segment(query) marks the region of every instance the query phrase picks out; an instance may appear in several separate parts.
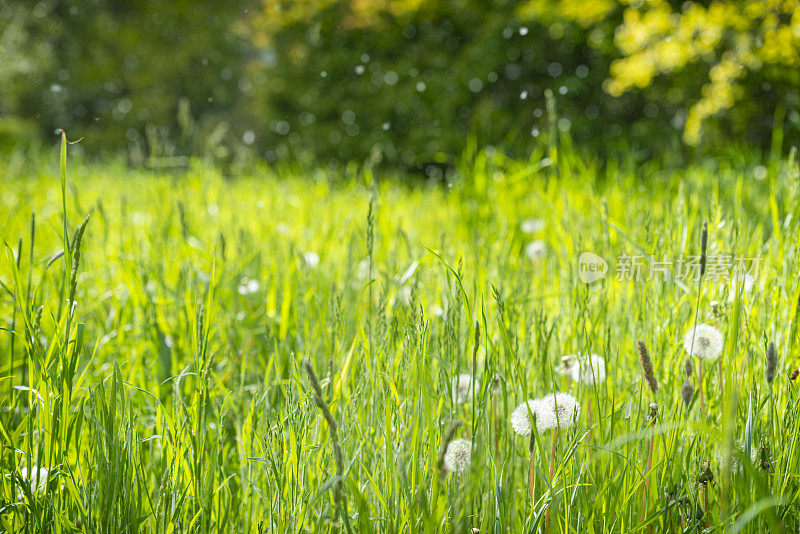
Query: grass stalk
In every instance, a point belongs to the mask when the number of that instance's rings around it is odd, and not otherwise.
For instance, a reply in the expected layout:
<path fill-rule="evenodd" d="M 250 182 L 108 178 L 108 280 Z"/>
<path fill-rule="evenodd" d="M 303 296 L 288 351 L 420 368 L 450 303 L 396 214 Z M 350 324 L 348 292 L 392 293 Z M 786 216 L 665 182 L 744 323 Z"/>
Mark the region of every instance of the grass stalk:
<path fill-rule="evenodd" d="M 333 496 L 339 517 L 343 522 L 347 531 L 351 531 L 348 518 L 346 501 L 342 491 L 342 484 L 344 476 L 344 463 L 341 448 L 338 437 L 337 424 L 331 412 L 329 407 L 322 397 L 322 389 L 314 371 L 312 364 L 307 360 L 303 362 L 313 389 L 313 398 L 316 404 L 322 413 L 328 427 L 332 445 L 336 469 L 336 480 L 333 485 Z"/>

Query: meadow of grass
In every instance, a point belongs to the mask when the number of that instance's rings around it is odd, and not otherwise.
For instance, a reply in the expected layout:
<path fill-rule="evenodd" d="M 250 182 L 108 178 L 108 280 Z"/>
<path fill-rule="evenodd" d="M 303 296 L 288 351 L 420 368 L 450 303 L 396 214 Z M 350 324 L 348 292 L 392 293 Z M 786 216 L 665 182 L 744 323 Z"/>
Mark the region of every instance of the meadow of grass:
<path fill-rule="evenodd" d="M 404 185 L 368 172 L 257 172 L 230 180 L 199 164 L 179 175 L 137 171 L 115 165 L 59 164 L 57 155 L 34 162 L 5 157 L 0 207 L 4 252 L 0 264 L 0 530 L 10 532 L 435 532 L 657 532 L 662 531 L 797 532 L 800 527 L 800 462 L 797 359 L 799 181 L 793 159 L 765 163 L 732 158 L 676 169 L 663 164 L 600 166 L 563 153 L 555 163 L 507 161 L 489 150 L 466 156 L 450 186 Z M 707 256 L 761 258 L 752 288 L 709 272 L 702 280 L 646 278 L 649 262 L 700 256 L 702 226 L 708 221 Z M 520 402 L 556 391 L 570 391 L 582 406 L 574 425 L 528 438 L 514 433 L 508 417 Z M 693 362 L 693 375 L 685 375 L 684 333 L 696 323 L 711 323 L 724 334 L 724 347 L 718 361 Z M 605 358 L 606 381 L 580 384 L 557 372 L 564 354 L 595 353 Z M 446 438 L 472 440 L 469 465 L 462 472 L 441 470 L 440 455 Z M 579 280 L 579 256 L 589 250 L 609 264 L 607 277 L 589 285 Z M 617 279 L 617 258 L 638 255 L 644 266 L 641 280 Z M 458 404 L 450 384 L 460 374 L 472 375 L 475 394 Z M 639 339 L 648 347 L 658 390 L 647 387 L 637 349 Z M 767 381 L 767 346 L 773 341 L 778 359 L 773 381 Z M 304 362 L 314 369 L 319 381 L 316 395 Z M 685 381 L 695 389 L 682 400 Z"/>

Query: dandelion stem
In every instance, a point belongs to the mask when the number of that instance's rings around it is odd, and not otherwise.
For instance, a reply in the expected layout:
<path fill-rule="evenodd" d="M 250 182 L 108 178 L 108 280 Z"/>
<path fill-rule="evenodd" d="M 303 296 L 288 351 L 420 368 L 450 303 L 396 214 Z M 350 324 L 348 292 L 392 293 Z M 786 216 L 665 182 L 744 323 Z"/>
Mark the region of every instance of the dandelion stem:
<path fill-rule="evenodd" d="M 535 479 L 534 477 L 535 473 L 534 458 L 534 453 L 531 449 L 529 457 L 529 491 L 531 502 L 531 506 L 533 506 L 534 484 Z"/>
<path fill-rule="evenodd" d="M 533 508 L 534 480 L 534 455 L 536 442 L 535 439 L 536 435 L 535 432 L 536 432 L 535 428 L 531 428 L 531 431 L 529 441 L 529 491 L 531 503 L 531 508 Z"/>
<path fill-rule="evenodd" d="M 655 419 L 654 417 L 650 426 L 650 441 L 648 457 L 645 473 L 645 477 L 643 485 L 642 500 L 641 520 L 644 521 L 646 517 L 647 507 L 647 496 L 649 485 L 650 473 L 652 466 L 652 460 L 654 444 L 655 432 L 654 428 L 655 424 Z M 648 532 L 650 529 L 648 526 Z"/>
<path fill-rule="evenodd" d="M 554 471 L 554 466 L 558 437 L 558 427 L 556 427 L 553 432 L 553 438 L 552 443 L 550 463 L 550 467 L 549 472 L 550 476 L 551 496 L 552 494 L 552 490 Z M 548 503 L 545 521 L 545 527 L 544 532 L 547 534 L 549 529 L 550 519 L 550 506 Z"/>

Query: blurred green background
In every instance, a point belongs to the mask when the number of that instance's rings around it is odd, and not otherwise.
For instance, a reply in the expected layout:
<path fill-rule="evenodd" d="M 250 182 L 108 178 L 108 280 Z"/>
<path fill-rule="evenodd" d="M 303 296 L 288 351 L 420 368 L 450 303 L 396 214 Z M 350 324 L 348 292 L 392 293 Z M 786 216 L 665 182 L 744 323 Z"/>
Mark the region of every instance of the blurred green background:
<path fill-rule="evenodd" d="M 691 2 L 656 0 L 306 0 L 154 1 L 150 0 L 0 1 L 0 148 L 51 143 L 57 128 L 64 128 L 71 139 L 84 137 L 76 149 L 90 155 L 118 155 L 135 165 L 177 165 L 194 156 L 225 163 L 261 158 L 269 162 L 289 161 L 316 166 L 352 162 L 438 172 L 455 162 L 468 144 L 495 147 L 515 157 L 526 157 L 534 147 L 558 136 L 599 157 L 635 149 L 642 158 L 668 151 L 689 156 L 740 147 L 781 152 L 800 138 L 800 2 L 771 0 Z"/>

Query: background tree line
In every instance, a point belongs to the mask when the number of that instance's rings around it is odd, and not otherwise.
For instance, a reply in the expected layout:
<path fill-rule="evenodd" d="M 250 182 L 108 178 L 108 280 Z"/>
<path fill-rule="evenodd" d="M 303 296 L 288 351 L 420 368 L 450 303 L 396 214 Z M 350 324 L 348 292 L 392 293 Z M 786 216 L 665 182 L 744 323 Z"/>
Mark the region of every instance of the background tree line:
<path fill-rule="evenodd" d="M 311 164 L 354 161 L 405 166 L 452 163 L 469 140 L 520 155 L 529 154 L 533 145 L 559 134 L 596 153 L 632 146 L 710 150 L 732 142 L 769 148 L 770 143 L 796 143 L 800 132 L 800 2 L 782 0 L 744 0 L 707 2 L 603 0 L 233 0 L 223 4 L 207 0 L 156 2 L 148 0 L 0 1 L 0 144 L 7 146 L 49 138 L 56 128 L 64 128 L 89 153 L 123 152 L 136 165 L 195 155 L 225 161 L 257 155 L 270 161 L 295 160 Z M 545 93 L 553 94 L 549 114 Z"/>

